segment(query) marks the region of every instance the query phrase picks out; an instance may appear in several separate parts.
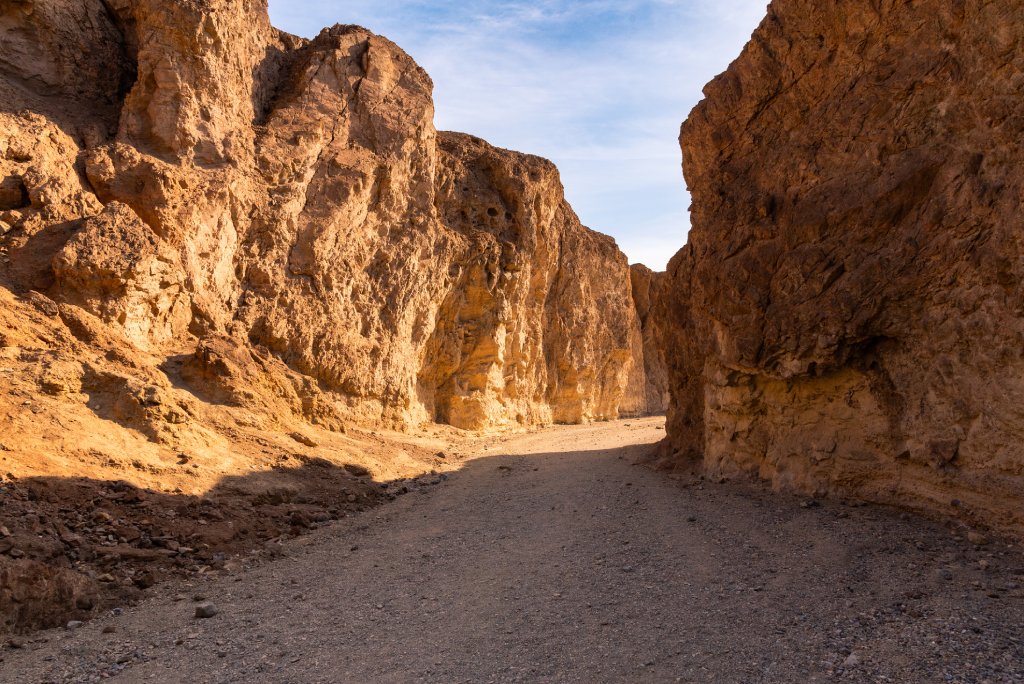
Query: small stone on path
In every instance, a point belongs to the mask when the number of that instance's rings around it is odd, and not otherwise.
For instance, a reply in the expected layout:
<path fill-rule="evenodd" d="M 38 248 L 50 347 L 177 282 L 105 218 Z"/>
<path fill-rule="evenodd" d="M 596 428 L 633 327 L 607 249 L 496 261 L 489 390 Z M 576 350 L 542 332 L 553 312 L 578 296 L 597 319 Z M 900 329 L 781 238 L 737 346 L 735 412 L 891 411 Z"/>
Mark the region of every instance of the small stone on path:
<path fill-rule="evenodd" d="M 198 619 L 205 619 L 214 617 L 218 612 L 216 606 L 210 602 L 205 602 L 195 606 L 195 617 Z"/>

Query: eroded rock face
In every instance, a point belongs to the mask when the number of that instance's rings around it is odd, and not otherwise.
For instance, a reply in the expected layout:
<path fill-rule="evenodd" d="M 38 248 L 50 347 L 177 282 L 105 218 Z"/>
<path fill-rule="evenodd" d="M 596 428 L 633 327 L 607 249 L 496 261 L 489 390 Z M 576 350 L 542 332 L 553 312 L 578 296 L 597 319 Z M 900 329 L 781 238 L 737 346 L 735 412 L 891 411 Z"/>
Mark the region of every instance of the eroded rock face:
<path fill-rule="evenodd" d="M 52 119 L 66 128 L 78 128 L 77 133 L 97 143 L 99 136 L 109 134 L 116 120 L 121 99 L 131 82 L 132 69 L 122 36 L 103 0 L 7 0 L 0 10 L 0 33 L 4 48 L 0 53 L 0 97 L 3 101 L 3 112 L 13 113 L 26 109 L 45 109 Z"/>
<path fill-rule="evenodd" d="M 556 168 L 544 160 L 493 148 L 477 139 L 434 131 L 431 78 L 396 45 L 355 26 L 336 26 L 307 41 L 272 29 L 263 0 L 63 0 L 58 3 L 21 0 L 0 8 L 0 31 L 12 49 L 0 56 L 0 92 L 17 105 L 0 114 L 0 232 L 9 261 L 0 265 L 0 277 L 11 290 L 46 292 L 83 337 L 126 344 L 201 398 L 273 413 L 283 406 L 302 419 L 340 428 L 347 422 L 406 426 L 434 419 L 470 429 L 616 418 L 643 369 L 640 326 L 631 299 L 627 261 L 611 239 L 583 228 L 564 199 Z"/>
<path fill-rule="evenodd" d="M 669 367 L 674 396 L 668 433 L 676 459 L 701 458 L 712 475 L 749 473 L 784 488 L 813 493 L 836 492 L 971 517 L 1008 529 L 1024 529 L 1024 344 L 1024 250 L 1017 218 L 1023 178 L 1018 167 L 1024 121 L 1019 115 L 1024 57 L 1020 42 L 1024 11 L 1018 4 L 965 2 L 873 3 L 859 0 L 831 6 L 804 0 L 776 0 L 741 57 L 706 89 L 707 98 L 685 122 L 681 138 L 687 182 L 695 196 L 691 242 L 670 264 L 670 293 L 663 302 Z"/>
<path fill-rule="evenodd" d="M 619 278 L 629 267 L 612 240 L 583 228 L 564 198 L 557 169 L 547 160 L 495 148 L 471 136 L 446 133 L 440 135 L 440 169 L 436 200 L 441 222 L 451 231 L 455 254 L 445 275 L 452 283 L 438 313 L 437 323 L 425 352 L 420 384 L 438 420 L 463 427 L 599 420 L 617 417 L 633 363 L 632 337 L 638 332 L 628 290 Z"/>
<path fill-rule="evenodd" d="M 642 401 L 633 412 L 637 415 L 654 415 L 666 413 L 670 401 L 669 380 L 665 358 L 666 352 L 662 345 L 661 319 L 657 311 L 658 303 L 666 297 L 667 274 L 655 272 L 641 264 L 633 264 L 630 269 L 632 297 L 636 308 L 641 328 L 641 351 L 643 364 L 634 369 L 634 376 Z"/>
<path fill-rule="evenodd" d="M 112 201 L 98 216 L 87 219 L 54 259 L 53 268 L 58 288 L 67 303 L 74 303 L 110 325 L 119 327 L 136 346 L 142 349 L 168 342 L 187 333 L 191 315 L 190 299 L 186 291 L 180 259 L 177 252 L 162 240 L 126 205 Z"/>

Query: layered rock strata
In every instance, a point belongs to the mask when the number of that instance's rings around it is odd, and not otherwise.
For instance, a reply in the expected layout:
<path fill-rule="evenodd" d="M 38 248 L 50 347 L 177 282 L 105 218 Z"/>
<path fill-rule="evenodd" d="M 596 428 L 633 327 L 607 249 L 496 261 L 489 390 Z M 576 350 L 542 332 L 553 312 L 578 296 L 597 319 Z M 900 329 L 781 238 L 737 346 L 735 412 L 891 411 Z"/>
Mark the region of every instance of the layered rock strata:
<path fill-rule="evenodd" d="M 947 513 L 1018 531 L 1024 529 L 1024 250 L 1018 216 L 1024 178 L 1019 169 L 1024 118 L 1019 115 L 1024 69 L 1021 38 L 1024 10 L 1018 3 L 945 2 L 873 3 L 862 0 L 830 5 L 805 0 L 776 0 L 752 40 L 729 70 L 712 82 L 681 131 L 685 173 L 694 201 L 691 241 L 670 265 L 670 293 L 662 302 L 673 396 L 668 437 L 676 463 L 699 459 L 712 475 L 750 474 L 782 488 L 820 494 L 834 492 Z"/>
<path fill-rule="evenodd" d="M 0 10 L 0 93 L 8 104 L 0 114 L 0 245 L 5 251 L 0 278 L 14 292 L 38 291 L 106 328 L 195 396 L 248 397 L 244 404 L 295 407 L 296 417 L 334 428 L 347 422 L 402 427 L 435 420 L 473 429 L 615 418 L 642 361 L 638 355 L 640 328 L 631 300 L 628 264 L 612 240 L 584 228 L 564 199 L 557 171 L 548 161 L 493 148 L 474 138 L 434 131 L 431 78 L 394 44 L 357 27 L 336 26 L 307 41 L 271 28 L 263 0 L 202 0 L 184 3 L 149 0 L 17 0 Z M 248 359 L 250 349 L 258 366 L 271 357 L 289 370 L 272 383 L 209 358 Z"/>

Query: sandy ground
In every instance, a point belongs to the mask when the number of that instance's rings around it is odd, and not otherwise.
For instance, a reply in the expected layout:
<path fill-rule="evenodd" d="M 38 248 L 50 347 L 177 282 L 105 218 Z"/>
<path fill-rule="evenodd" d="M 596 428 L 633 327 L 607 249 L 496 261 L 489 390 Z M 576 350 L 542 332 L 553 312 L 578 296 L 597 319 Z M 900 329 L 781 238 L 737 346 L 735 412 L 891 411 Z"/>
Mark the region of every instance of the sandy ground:
<path fill-rule="evenodd" d="M 283 557 L 225 577 L 159 585 L 157 596 L 74 629 L 46 631 L 1 654 L 0 682 L 97 681 L 111 676 L 120 682 L 820 682 L 1024 682 L 1024 553 L 1008 543 L 967 537 L 966 532 L 887 509 L 801 500 L 745 485 L 677 481 L 635 465 L 664 434 L 659 419 L 645 419 L 482 440 L 459 471 L 394 502 L 331 524 L 283 545 Z M 208 620 L 193 617 L 199 600 L 213 601 L 218 613 Z"/>

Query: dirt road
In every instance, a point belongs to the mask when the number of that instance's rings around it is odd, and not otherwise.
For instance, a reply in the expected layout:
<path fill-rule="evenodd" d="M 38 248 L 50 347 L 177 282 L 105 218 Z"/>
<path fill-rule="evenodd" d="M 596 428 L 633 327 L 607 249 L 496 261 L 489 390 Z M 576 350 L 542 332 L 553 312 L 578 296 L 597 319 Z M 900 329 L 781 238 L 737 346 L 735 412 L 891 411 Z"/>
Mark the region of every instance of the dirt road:
<path fill-rule="evenodd" d="M 493 440 L 459 472 L 437 485 L 286 544 L 283 558 L 217 580 L 157 588 L 161 596 L 75 629 L 46 632 L 19 649 L 3 651 L 2 682 L 96 681 L 113 675 L 120 682 L 438 682 L 1024 682 L 1024 554 L 1004 543 L 971 544 L 954 530 L 897 512 L 775 495 L 747 485 L 676 482 L 632 463 L 663 435 L 659 420 L 564 428 Z M 195 619 L 196 598 L 212 601 L 219 612 L 210 619 Z"/>

